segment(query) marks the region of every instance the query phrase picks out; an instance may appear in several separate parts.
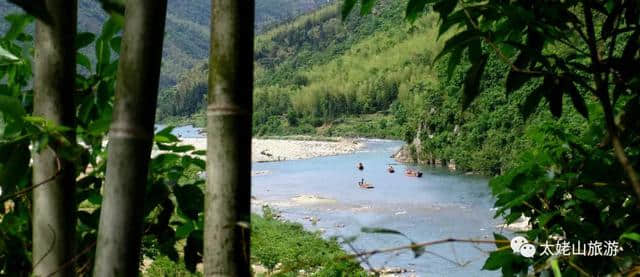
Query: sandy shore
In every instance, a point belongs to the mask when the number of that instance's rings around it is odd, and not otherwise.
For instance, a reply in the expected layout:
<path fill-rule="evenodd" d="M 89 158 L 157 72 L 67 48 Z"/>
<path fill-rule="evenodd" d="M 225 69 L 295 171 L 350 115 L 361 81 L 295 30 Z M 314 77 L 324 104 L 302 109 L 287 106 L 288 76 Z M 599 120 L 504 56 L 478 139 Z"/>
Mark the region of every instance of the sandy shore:
<path fill-rule="evenodd" d="M 252 162 L 263 162 L 289 160 L 307 159 L 316 157 L 329 156 L 352 153 L 364 147 L 364 142 L 352 139 L 338 139 L 334 141 L 293 140 L 281 139 L 252 139 Z M 182 143 L 192 145 L 198 150 L 206 150 L 206 138 L 182 138 Z"/>

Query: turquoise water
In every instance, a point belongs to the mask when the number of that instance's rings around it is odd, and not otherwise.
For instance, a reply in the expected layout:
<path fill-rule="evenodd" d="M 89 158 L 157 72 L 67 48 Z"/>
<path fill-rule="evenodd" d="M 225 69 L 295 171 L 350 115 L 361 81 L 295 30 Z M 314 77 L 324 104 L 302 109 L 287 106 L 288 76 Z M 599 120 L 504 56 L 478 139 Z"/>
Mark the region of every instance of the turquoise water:
<path fill-rule="evenodd" d="M 307 229 L 322 231 L 324 237 L 339 236 L 358 236 L 352 245 L 359 251 L 389 248 L 410 244 L 406 238 L 395 235 L 360 233 L 361 227 L 380 227 L 400 231 L 416 242 L 422 242 L 450 238 L 473 239 L 491 239 L 493 232 L 503 232 L 495 226 L 502 222 L 493 218 L 492 206 L 494 201 L 487 186 L 488 178 L 453 173 L 444 169 L 420 168 L 424 174 L 421 179 L 404 176 L 404 169 L 413 166 L 398 164 L 390 156 L 402 146 L 402 142 L 382 140 L 366 140 L 367 146 L 361 151 L 353 154 L 310 159 L 265 163 L 253 163 L 252 171 L 267 170 L 269 174 L 252 177 L 252 194 L 259 204 L 254 205 L 253 210 L 259 212 L 261 203 L 270 203 L 285 219 L 303 224 Z M 431 252 L 417 258 L 409 251 L 374 255 L 367 260 L 374 267 L 398 267 L 412 270 L 406 275 L 427 276 L 499 276 L 498 272 L 482 271 L 481 267 L 488 256 L 487 252 L 496 248 L 492 245 L 475 245 L 463 243 L 435 245 L 426 249 Z M 336 201 L 330 203 L 302 204 L 291 200 L 300 195 L 311 195 Z M 175 129 L 174 133 L 183 137 L 201 137 L 197 129 L 187 126 Z M 356 184 L 362 177 L 376 188 L 367 190 L 361 189 Z M 397 172 L 390 174 L 386 170 L 388 164 L 393 164 Z M 363 171 L 356 170 L 355 164 L 362 162 L 365 167 Z M 315 225 L 311 223 L 310 216 L 319 219 Z M 345 250 L 353 251 L 345 245 Z"/>
<path fill-rule="evenodd" d="M 325 236 L 359 236 L 353 244 L 359 251 L 388 248 L 409 244 L 408 240 L 400 236 L 383 234 L 367 234 L 359 232 L 362 227 L 380 227 L 400 231 L 416 242 L 420 242 L 451 238 L 492 239 L 492 232 L 501 232 L 496 227 L 500 222 L 492 218 L 493 200 L 487 185 L 487 178 L 452 173 L 442 169 L 420 168 L 424 173 L 422 178 L 405 177 L 403 173 L 407 165 L 395 164 L 396 173 L 391 174 L 386 171 L 387 165 L 397 163 L 389 157 L 403 144 L 396 141 L 370 140 L 363 151 L 354 154 L 301 160 L 269 163 L 253 163 L 253 170 L 268 170 L 268 175 L 253 177 L 252 193 L 257 200 L 273 203 L 285 219 L 302 223 L 309 230 L 323 230 Z M 411 269 L 419 276 L 496 276 L 497 272 L 482 271 L 481 268 L 487 256 L 485 252 L 494 249 L 493 245 L 476 245 L 457 243 L 433 246 L 427 249 L 437 255 L 426 254 L 416 259 L 410 251 L 391 254 L 381 254 L 370 257 L 369 262 L 375 267 L 387 266 Z M 300 195 L 311 195 L 335 200 L 335 203 L 308 205 L 297 203 L 290 199 Z M 361 190 L 356 183 L 362 178 L 373 185 L 375 189 Z M 362 172 L 355 168 L 356 162 L 363 162 L 365 168 Z M 317 225 L 312 224 L 308 217 L 318 217 Z"/>

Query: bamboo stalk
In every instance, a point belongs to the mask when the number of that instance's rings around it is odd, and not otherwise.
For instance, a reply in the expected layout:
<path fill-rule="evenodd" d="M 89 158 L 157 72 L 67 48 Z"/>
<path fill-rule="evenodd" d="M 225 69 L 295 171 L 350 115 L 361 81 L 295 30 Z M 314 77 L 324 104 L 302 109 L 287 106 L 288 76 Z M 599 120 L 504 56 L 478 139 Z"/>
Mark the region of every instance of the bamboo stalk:
<path fill-rule="evenodd" d="M 209 84 L 207 114 L 207 179 L 205 199 L 204 254 L 204 268 L 206 276 L 250 276 L 249 231 L 250 214 L 251 128 L 253 73 L 254 1 L 212 0 L 211 47 L 209 62 Z"/>
<path fill-rule="evenodd" d="M 101 212 L 94 272 L 94 276 L 137 276 L 138 272 L 144 199 L 154 128 L 154 120 L 161 62 L 167 0 L 139 0 L 126 2 L 125 22 L 117 80 L 115 104 L 113 118 L 109 133 L 108 155 L 104 196 Z"/>
<path fill-rule="evenodd" d="M 33 270 L 34 276 L 44 276 L 53 272 L 73 256 L 75 237 L 75 180 L 73 164 L 69 161 L 59 161 L 54 149 L 48 147 L 33 156 L 33 184 L 42 184 L 33 189 L 33 234 L 33 261 L 39 261 Z M 77 2 L 73 0 L 47 0 L 43 2 L 49 15 L 50 22 L 36 21 L 34 67 L 34 115 L 41 116 L 54 123 L 74 128 L 75 121 L 73 97 L 75 74 L 75 42 L 77 18 Z M 74 272 L 69 268 L 59 272 L 53 276 L 71 276 Z M 75 131 L 69 131 L 64 134 L 70 142 L 75 143 Z"/>

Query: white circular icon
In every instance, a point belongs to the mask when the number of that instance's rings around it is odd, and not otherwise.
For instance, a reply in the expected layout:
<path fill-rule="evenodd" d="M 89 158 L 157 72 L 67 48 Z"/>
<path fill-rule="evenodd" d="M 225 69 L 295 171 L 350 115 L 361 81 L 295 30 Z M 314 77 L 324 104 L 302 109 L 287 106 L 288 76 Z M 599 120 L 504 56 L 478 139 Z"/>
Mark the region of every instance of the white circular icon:
<path fill-rule="evenodd" d="M 525 238 L 521 236 L 518 236 L 511 239 L 510 245 L 512 249 L 515 253 L 519 253 L 520 251 L 521 246 L 528 243 L 528 240 Z"/>
<path fill-rule="evenodd" d="M 530 243 L 529 243 L 527 239 L 521 236 L 517 236 L 510 240 L 510 245 L 514 253 L 518 253 L 525 257 L 529 258 L 533 257 L 536 251 L 536 246 Z"/>
<path fill-rule="evenodd" d="M 520 254 L 524 257 L 528 258 L 532 258 L 534 255 L 536 251 L 536 249 L 535 245 L 528 243 L 524 243 L 520 248 Z"/>

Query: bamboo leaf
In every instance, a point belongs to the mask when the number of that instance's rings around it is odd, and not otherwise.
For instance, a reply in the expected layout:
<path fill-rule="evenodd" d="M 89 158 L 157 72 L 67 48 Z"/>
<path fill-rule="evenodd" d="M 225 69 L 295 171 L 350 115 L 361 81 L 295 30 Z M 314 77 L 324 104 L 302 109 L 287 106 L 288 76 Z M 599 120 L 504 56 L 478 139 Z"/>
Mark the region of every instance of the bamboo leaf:
<path fill-rule="evenodd" d="M 361 232 L 366 233 L 373 233 L 386 234 L 390 234 L 399 235 L 404 237 L 410 240 L 405 234 L 396 230 L 389 229 L 385 228 L 369 227 L 362 227 L 361 230 Z"/>

